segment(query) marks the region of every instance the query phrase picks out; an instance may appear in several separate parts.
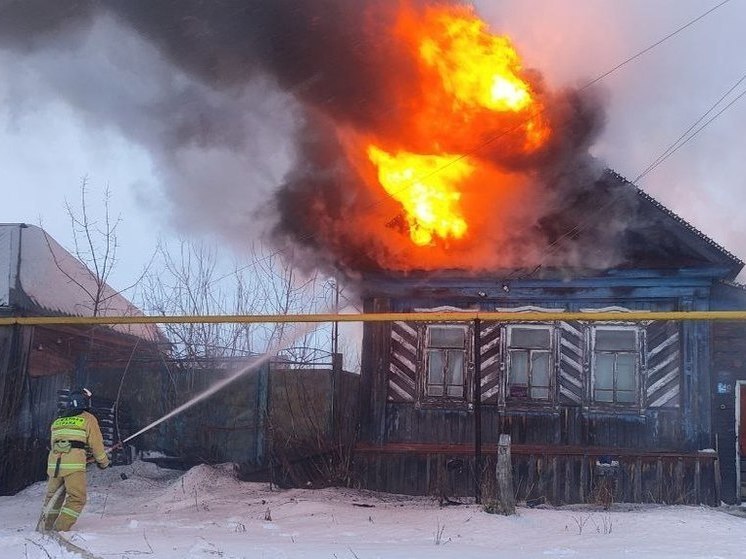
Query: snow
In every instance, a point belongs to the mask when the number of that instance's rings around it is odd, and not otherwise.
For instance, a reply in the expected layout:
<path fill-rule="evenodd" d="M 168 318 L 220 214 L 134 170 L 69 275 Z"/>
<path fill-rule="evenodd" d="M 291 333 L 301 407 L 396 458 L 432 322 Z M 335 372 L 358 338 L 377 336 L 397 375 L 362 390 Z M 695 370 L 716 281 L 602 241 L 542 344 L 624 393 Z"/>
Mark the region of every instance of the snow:
<path fill-rule="evenodd" d="M 432 498 L 384 494 L 345 488 L 272 490 L 268 484 L 237 481 L 231 465 L 210 466 L 200 465 L 184 473 L 160 468 L 151 463 L 138 461 L 131 465 L 89 471 L 89 501 L 74 530 L 64 535 L 67 540 L 95 557 L 171 559 L 217 557 L 228 559 L 331 558 L 347 559 L 404 558 L 599 558 L 714 558 L 744 557 L 746 553 L 746 518 L 708 507 L 615 504 L 609 512 L 594 507 L 520 508 L 516 517 L 489 515 L 473 504 L 440 508 Z M 81 556 L 67 551 L 54 539 L 35 532 L 45 484 L 38 483 L 13 496 L 0 497 L 0 547 L 3 558 L 69 558 Z"/>

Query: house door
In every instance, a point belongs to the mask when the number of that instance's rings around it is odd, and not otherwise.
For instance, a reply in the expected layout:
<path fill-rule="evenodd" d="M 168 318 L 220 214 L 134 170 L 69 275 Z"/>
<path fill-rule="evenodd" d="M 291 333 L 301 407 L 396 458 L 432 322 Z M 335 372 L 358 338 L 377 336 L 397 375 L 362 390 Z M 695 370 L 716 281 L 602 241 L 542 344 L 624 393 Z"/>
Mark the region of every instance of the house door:
<path fill-rule="evenodd" d="M 736 417 L 738 433 L 738 446 L 739 460 L 738 460 L 740 472 L 739 476 L 741 500 L 746 502 L 746 382 L 739 382 L 738 384 Z"/>

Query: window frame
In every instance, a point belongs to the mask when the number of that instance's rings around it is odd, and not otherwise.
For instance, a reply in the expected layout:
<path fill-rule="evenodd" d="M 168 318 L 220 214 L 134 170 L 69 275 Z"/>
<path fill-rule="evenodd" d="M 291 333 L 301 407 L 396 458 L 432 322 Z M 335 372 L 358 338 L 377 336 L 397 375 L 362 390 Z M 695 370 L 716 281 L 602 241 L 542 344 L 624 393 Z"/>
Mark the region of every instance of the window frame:
<path fill-rule="evenodd" d="M 471 385 L 471 378 L 472 362 L 471 358 L 472 350 L 471 330 L 470 325 L 458 323 L 425 323 L 423 331 L 422 357 L 420 361 L 422 365 L 421 383 L 419 383 L 420 393 L 419 401 L 426 404 L 447 405 L 457 407 L 466 406 L 472 399 L 472 395 L 469 389 Z M 449 382 L 447 377 L 448 365 L 448 355 L 454 352 L 460 352 L 463 357 L 462 380 L 462 396 L 448 395 L 448 386 L 459 386 Z M 437 346 L 431 346 L 431 330 L 446 329 L 463 331 L 464 348 Z M 437 383 L 430 383 L 430 354 L 434 350 L 445 354 L 442 385 L 442 394 L 432 394 L 429 387 Z"/>
<path fill-rule="evenodd" d="M 556 326 L 552 321 L 542 323 L 524 323 L 507 325 L 504 330 L 505 342 L 503 357 L 505 385 L 504 392 L 506 402 L 539 405 L 554 405 L 556 401 L 555 393 L 556 383 Z M 546 353 L 548 359 L 547 372 L 547 386 L 540 386 L 547 389 L 547 398 L 531 397 L 532 389 L 537 388 L 532 381 L 533 373 L 531 362 L 531 357 L 535 351 Z M 517 351 L 523 351 L 527 353 L 526 389 L 527 395 L 511 395 L 512 379 L 512 374 L 513 353 Z M 544 348 L 530 348 L 513 345 L 513 334 L 515 330 L 545 330 L 548 334 L 548 346 Z"/>
<path fill-rule="evenodd" d="M 644 346 L 643 329 L 640 325 L 620 324 L 593 324 L 590 329 L 590 363 L 589 401 L 592 407 L 606 407 L 630 409 L 639 409 L 643 404 L 642 392 L 643 374 L 643 352 Z M 612 401 L 597 400 L 596 391 L 598 370 L 597 359 L 599 355 L 614 355 L 614 363 L 611 389 L 600 389 L 612 392 Z M 597 335 L 599 331 L 631 331 L 635 334 L 634 349 L 605 349 L 601 350 L 597 349 Z M 634 385 L 632 389 L 619 389 L 617 385 L 618 361 L 618 355 L 633 355 L 633 377 Z M 620 392 L 631 392 L 633 397 L 631 401 L 620 401 L 616 395 Z"/>

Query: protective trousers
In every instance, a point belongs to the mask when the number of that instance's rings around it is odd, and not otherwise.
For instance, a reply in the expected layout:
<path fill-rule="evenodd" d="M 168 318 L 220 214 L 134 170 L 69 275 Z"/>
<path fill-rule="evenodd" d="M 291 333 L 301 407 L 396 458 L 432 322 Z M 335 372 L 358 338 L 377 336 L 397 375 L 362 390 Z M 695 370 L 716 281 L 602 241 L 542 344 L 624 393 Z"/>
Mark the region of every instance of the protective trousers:
<path fill-rule="evenodd" d="M 44 511 L 60 486 L 65 486 L 56 499 L 44 520 L 44 530 L 69 531 L 76 521 L 83 509 L 87 499 L 86 476 L 86 471 L 74 471 L 58 477 L 49 477 L 44 504 Z"/>

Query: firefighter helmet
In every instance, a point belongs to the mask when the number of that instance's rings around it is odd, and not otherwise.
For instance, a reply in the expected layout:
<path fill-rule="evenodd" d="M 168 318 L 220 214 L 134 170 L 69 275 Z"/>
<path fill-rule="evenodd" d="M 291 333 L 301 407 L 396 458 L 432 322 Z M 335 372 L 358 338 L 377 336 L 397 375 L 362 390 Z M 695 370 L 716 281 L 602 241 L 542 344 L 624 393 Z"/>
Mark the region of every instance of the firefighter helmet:
<path fill-rule="evenodd" d="M 81 389 L 72 391 L 70 394 L 68 404 L 68 409 L 82 411 L 90 408 L 90 400 L 92 393 L 86 388 L 81 388 Z"/>

